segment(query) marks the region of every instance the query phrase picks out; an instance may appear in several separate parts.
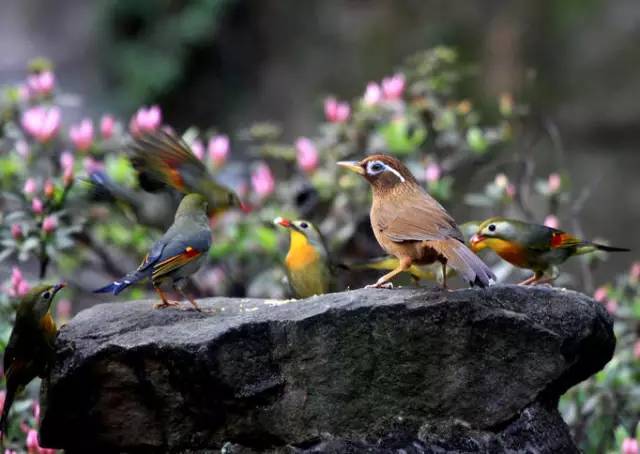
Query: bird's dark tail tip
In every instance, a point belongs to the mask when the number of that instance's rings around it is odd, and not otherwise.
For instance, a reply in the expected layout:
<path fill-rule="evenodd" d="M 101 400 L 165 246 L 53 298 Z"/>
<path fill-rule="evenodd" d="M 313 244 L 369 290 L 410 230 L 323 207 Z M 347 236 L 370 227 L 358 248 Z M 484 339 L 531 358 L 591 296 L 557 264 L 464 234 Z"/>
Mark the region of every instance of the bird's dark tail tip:
<path fill-rule="evenodd" d="M 632 249 L 626 248 L 615 247 L 611 246 L 593 243 L 593 247 L 594 246 L 599 250 L 609 252 L 630 252 L 631 250 Z"/>
<path fill-rule="evenodd" d="M 111 293 L 114 295 L 118 294 L 134 282 L 128 279 L 124 279 L 120 281 L 115 281 L 101 288 L 94 290 L 93 293 Z"/>

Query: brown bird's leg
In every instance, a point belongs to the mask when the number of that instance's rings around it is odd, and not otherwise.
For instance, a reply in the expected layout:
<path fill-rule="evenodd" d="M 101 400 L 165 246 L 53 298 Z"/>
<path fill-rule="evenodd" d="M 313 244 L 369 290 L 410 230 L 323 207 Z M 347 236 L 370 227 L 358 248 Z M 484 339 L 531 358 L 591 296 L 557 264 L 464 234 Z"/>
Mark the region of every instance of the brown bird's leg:
<path fill-rule="evenodd" d="M 164 308 L 173 306 L 177 306 L 180 304 L 177 302 L 169 301 L 166 297 L 164 293 L 159 287 L 154 285 L 154 289 L 161 299 L 163 301 L 160 303 L 156 303 L 153 307 L 157 309 Z"/>
<path fill-rule="evenodd" d="M 379 278 L 375 284 L 365 286 L 365 288 L 392 288 L 392 285 L 389 281 L 394 277 L 410 268 L 412 264 L 412 259 L 409 257 L 406 257 L 399 259 L 399 265 L 393 270 Z"/>
<path fill-rule="evenodd" d="M 174 289 L 178 292 L 193 305 L 194 309 L 199 312 L 202 312 L 200 308 L 196 302 L 191 296 L 186 294 L 182 289 L 182 288 L 176 285 L 174 285 Z"/>

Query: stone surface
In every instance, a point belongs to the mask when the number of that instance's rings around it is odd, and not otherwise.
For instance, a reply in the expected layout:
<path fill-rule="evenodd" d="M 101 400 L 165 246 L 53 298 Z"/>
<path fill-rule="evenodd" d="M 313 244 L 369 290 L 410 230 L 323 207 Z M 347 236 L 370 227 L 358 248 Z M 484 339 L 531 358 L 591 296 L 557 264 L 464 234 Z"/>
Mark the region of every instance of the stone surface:
<path fill-rule="evenodd" d="M 394 452 L 398 449 L 413 452 L 572 452 L 576 450 L 556 408 L 557 398 L 568 388 L 601 369 L 613 354 L 615 343 L 610 317 L 600 304 L 578 293 L 556 289 L 498 286 L 487 289 L 470 289 L 447 292 L 427 289 L 360 290 L 289 302 L 216 298 L 202 301 L 201 307 L 217 310 L 214 314 L 175 309 L 151 310 L 151 301 L 97 305 L 79 314 L 61 330 L 57 343 L 57 361 L 44 385 L 41 441 L 47 446 L 66 448 L 68 452 L 209 452 L 224 447 L 225 453 L 276 450 L 286 452 Z"/>

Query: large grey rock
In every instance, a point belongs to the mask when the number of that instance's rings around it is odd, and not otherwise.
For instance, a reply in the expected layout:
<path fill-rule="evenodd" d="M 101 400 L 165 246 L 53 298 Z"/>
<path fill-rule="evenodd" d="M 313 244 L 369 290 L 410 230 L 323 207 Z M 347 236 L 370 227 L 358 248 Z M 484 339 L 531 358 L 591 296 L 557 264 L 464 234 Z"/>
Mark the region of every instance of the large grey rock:
<path fill-rule="evenodd" d="M 579 293 L 555 289 L 504 286 L 448 292 L 422 289 L 360 290 L 289 302 L 216 298 L 202 301 L 201 306 L 218 311 L 214 314 L 175 309 L 153 310 L 149 301 L 97 305 L 79 314 L 61 330 L 57 343 L 57 360 L 43 389 L 41 443 L 73 452 L 206 452 L 223 447 L 230 453 L 275 449 L 293 452 L 395 452 L 398 448 L 410 452 L 568 452 L 577 451 L 556 409 L 557 398 L 568 388 L 601 369 L 612 356 L 615 344 L 611 319 L 601 305 Z"/>

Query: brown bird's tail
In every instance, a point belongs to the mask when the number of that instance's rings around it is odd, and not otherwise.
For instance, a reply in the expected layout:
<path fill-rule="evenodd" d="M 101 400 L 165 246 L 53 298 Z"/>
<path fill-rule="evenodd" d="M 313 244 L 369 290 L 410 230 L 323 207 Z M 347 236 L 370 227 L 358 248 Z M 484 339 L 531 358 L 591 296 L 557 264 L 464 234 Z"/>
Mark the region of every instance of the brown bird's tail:
<path fill-rule="evenodd" d="M 2 410 L 2 414 L 0 418 L 0 445 L 3 445 L 6 432 L 8 424 L 8 415 L 14 399 L 16 390 L 14 386 L 10 386 L 7 382 L 6 394 Z"/>
<path fill-rule="evenodd" d="M 485 287 L 489 285 L 491 281 L 495 281 L 496 277 L 490 268 L 474 253 L 461 241 L 454 239 L 430 241 L 429 245 L 433 247 L 441 253 L 447 260 L 447 265 L 456 270 L 462 278 L 473 286 Z"/>

